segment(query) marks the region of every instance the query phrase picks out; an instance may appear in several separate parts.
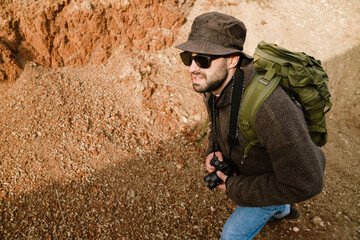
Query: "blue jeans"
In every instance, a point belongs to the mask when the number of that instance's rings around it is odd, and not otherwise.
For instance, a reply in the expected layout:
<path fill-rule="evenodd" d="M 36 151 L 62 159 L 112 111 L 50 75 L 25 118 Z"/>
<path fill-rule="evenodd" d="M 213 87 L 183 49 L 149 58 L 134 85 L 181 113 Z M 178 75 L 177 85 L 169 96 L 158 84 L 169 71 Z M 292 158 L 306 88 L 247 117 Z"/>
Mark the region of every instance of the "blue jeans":
<path fill-rule="evenodd" d="M 269 218 L 273 216 L 278 217 L 282 217 L 286 215 L 290 212 L 290 204 L 282 205 L 263 207 L 237 207 L 230 217 L 228 219 L 224 226 L 221 237 L 222 240 L 229 240 L 227 239 L 235 240 L 239 240 L 252 239 L 265 225 Z"/>

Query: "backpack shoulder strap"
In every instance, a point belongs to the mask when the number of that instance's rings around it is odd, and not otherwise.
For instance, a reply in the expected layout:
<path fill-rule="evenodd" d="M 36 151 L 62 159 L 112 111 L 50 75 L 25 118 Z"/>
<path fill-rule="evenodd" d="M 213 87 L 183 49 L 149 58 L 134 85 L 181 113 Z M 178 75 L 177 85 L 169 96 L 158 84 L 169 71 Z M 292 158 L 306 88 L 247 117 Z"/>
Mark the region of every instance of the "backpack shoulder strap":
<path fill-rule="evenodd" d="M 252 81 L 245 91 L 239 115 L 239 128 L 246 139 L 248 139 L 249 143 L 244 152 L 244 160 L 247 156 L 252 146 L 259 144 L 256 133 L 255 128 L 255 117 L 258 110 L 261 105 L 268 97 L 279 83 L 281 78 L 281 77 L 275 75 L 276 71 L 271 65 L 269 65 L 265 74 L 257 74 Z"/>

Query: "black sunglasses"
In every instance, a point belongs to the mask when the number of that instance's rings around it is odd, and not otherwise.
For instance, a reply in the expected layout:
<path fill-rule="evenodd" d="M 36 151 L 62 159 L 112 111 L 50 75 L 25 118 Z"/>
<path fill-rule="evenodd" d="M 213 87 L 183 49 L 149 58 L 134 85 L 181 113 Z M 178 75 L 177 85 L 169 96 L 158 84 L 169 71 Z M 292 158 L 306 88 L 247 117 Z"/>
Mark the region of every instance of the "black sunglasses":
<path fill-rule="evenodd" d="M 212 59 L 213 60 L 218 58 L 225 57 L 221 55 L 193 55 L 189 52 L 183 52 L 179 54 L 182 60 L 182 62 L 187 66 L 191 66 L 193 59 L 197 65 L 201 68 L 203 68 L 205 69 L 210 67 Z"/>

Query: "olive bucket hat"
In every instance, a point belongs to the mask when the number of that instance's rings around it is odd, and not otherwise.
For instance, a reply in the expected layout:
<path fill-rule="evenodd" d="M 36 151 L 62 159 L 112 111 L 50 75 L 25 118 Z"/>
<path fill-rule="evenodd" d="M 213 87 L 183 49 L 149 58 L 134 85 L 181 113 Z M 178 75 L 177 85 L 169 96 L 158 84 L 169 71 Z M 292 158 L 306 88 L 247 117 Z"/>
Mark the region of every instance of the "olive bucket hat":
<path fill-rule="evenodd" d="M 248 60 L 252 60 L 253 58 L 242 51 L 246 36 L 246 28 L 243 22 L 229 15 L 217 12 L 209 12 L 196 17 L 192 25 L 190 34 L 187 41 L 175 47 L 185 51 L 201 54 L 214 55 L 229 55 L 235 53 L 239 53 Z"/>

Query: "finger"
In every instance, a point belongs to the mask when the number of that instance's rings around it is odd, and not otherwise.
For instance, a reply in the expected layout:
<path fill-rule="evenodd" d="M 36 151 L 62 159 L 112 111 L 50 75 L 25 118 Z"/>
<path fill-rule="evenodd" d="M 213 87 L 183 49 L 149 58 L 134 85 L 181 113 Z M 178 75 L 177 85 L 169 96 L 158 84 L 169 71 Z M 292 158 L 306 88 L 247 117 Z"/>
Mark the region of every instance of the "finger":
<path fill-rule="evenodd" d="M 222 161 L 220 162 L 224 161 L 223 155 L 222 154 L 218 154 L 220 155 L 217 155 L 219 161 Z"/>
<path fill-rule="evenodd" d="M 215 167 L 211 166 L 210 167 L 206 166 L 206 170 L 210 173 L 214 171 L 215 169 Z"/>
<path fill-rule="evenodd" d="M 218 171 L 216 173 L 218 177 L 224 181 L 225 182 L 228 176 L 223 173 L 224 172 Z"/>
<path fill-rule="evenodd" d="M 225 183 L 222 183 L 218 185 L 218 188 L 222 190 L 226 191 L 226 187 Z"/>

